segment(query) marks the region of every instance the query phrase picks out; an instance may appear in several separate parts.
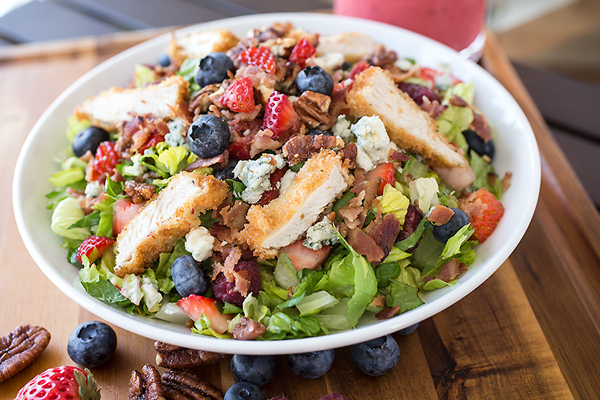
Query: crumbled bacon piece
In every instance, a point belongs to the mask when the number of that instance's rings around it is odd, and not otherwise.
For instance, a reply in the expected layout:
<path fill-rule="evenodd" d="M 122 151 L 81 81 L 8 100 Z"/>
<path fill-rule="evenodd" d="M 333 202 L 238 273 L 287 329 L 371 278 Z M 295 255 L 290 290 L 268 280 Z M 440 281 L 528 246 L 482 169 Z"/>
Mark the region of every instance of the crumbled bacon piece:
<path fill-rule="evenodd" d="M 487 205 L 479 198 L 473 193 L 464 193 L 459 199 L 459 208 L 466 213 L 470 220 L 482 217 L 483 213 L 487 208 Z"/>
<path fill-rule="evenodd" d="M 400 310 L 400 306 L 395 306 L 391 308 L 385 308 L 376 314 L 375 317 L 380 320 L 382 320 L 389 319 L 396 315 Z"/>
<path fill-rule="evenodd" d="M 512 176 L 513 174 L 510 172 L 506 172 L 504 176 L 501 181 L 502 183 L 502 190 L 505 191 L 511 186 Z"/>
<path fill-rule="evenodd" d="M 184 171 L 192 171 L 196 169 L 201 168 L 212 166 L 215 170 L 221 170 L 227 167 L 229 159 L 229 154 L 227 150 L 216 156 L 209 158 L 199 158 L 195 161 L 187 166 Z"/>
<path fill-rule="evenodd" d="M 363 200 L 365 197 L 365 190 L 361 190 L 354 198 L 353 197 L 347 205 L 339 209 L 338 213 L 343 219 L 348 228 L 352 229 L 361 227 L 364 221 L 359 218 L 364 208 L 362 204 Z"/>
<path fill-rule="evenodd" d="M 428 220 L 435 225 L 439 226 L 447 223 L 451 219 L 454 214 L 453 210 L 445 206 L 439 205 L 435 205 L 428 216 Z"/>
<path fill-rule="evenodd" d="M 480 136 L 486 143 L 492 139 L 492 131 L 485 118 L 478 110 L 473 109 L 473 120 L 470 125 L 469 128 L 476 132 L 478 136 Z"/>
<path fill-rule="evenodd" d="M 246 222 L 246 216 L 247 212 L 250 207 L 249 205 L 237 199 L 233 205 L 234 206 L 227 206 L 220 210 L 220 215 L 222 216 L 224 225 L 232 229 L 242 230 Z"/>
<path fill-rule="evenodd" d="M 403 227 L 398 236 L 397 240 L 403 240 L 409 237 L 416 229 L 422 219 L 424 215 L 420 209 L 412 204 L 408 206 L 407 213 L 405 217 L 405 221 Z"/>
<path fill-rule="evenodd" d="M 274 133 L 269 128 L 264 130 L 259 130 L 254 138 L 250 147 L 250 157 L 253 157 L 258 154 L 263 152 L 265 150 L 275 150 L 281 147 L 282 143 L 278 140 L 274 140 L 273 137 Z"/>
<path fill-rule="evenodd" d="M 445 110 L 446 106 L 440 104 L 438 100 L 431 101 L 427 96 L 423 96 L 423 102 L 420 108 L 429 114 L 431 118 L 435 119 L 439 117 Z"/>
<path fill-rule="evenodd" d="M 342 160 L 348 160 L 348 165 L 350 169 L 355 168 L 358 149 L 355 143 L 349 143 L 349 144 L 343 147 L 340 151 L 341 157 L 342 155 Z"/>
<path fill-rule="evenodd" d="M 410 156 L 400 151 L 396 151 L 392 149 L 390 149 L 390 153 L 388 157 L 389 162 L 390 161 L 398 161 L 402 162 L 410 160 Z"/>
<path fill-rule="evenodd" d="M 375 242 L 372 238 L 359 228 L 355 228 L 350 230 L 346 239 L 349 245 L 358 253 L 366 257 L 370 263 L 377 262 L 381 261 L 384 257 L 384 253 L 382 249 Z"/>
<path fill-rule="evenodd" d="M 441 268 L 439 272 L 435 275 L 435 279 L 439 279 L 445 282 L 449 282 L 453 280 L 462 272 L 467 271 L 467 268 L 465 264 L 460 262 L 458 258 L 453 258 L 444 264 Z"/>
<path fill-rule="evenodd" d="M 401 229 L 400 223 L 394 215 L 390 213 L 385 215 L 382 219 L 375 220 L 369 224 L 366 230 L 368 234 L 383 251 L 384 257 L 388 255 L 392 248 Z"/>
<path fill-rule="evenodd" d="M 169 128 L 164 120 L 155 117 L 150 114 L 141 116 L 137 116 L 128 122 L 121 123 L 118 128 L 120 132 L 119 138 L 115 144 L 115 148 L 123 158 L 129 158 L 139 150 L 155 136 L 164 138 L 165 135 L 170 132 Z"/>

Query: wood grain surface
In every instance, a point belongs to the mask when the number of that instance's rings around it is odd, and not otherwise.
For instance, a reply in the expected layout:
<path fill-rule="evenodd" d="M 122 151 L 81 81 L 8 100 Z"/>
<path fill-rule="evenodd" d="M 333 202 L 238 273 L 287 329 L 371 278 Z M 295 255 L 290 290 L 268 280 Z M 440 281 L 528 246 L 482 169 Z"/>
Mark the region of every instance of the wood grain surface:
<path fill-rule="evenodd" d="M 600 398 L 600 258 L 600 218 L 511 66 L 495 39 L 492 35 L 486 46 L 483 64 L 516 98 L 531 122 L 542 154 L 542 190 L 539 204 L 532 223 L 522 242 L 509 259 L 488 281 L 460 302 L 422 323 L 417 332 L 408 336 L 394 335 L 401 349 L 400 364 L 384 377 L 373 378 L 360 373 L 351 363 L 349 348 L 337 349 L 333 367 L 324 377 L 309 381 L 293 375 L 283 357 L 277 357 L 277 372 L 274 380 L 262 389 L 266 396 L 285 394 L 293 400 L 314 400 L 326 393 L 336 391 L 351 399 L 591 399 Z M 0 200 L 0 297 L 0 337 L 23 323 L 42 325 L 52 333 L 52 339 L 44 353 L 20 374 L 0 384 L 0 400 L 13 399 L 20 387 L 37 374 L 50 367 L 73 364 L 66 352 L 68 335 L 79 323 L 97 318 L 70 300 L 49 281 L 31 259 L 18 233 L 12 210 L 10 189 L 18 151 L 31 127 L 56 96 L 83 74 L 124 47 L 152 36 L 158 32 L 115 35 L 112 42 L 104 37 L 101 42 L 90 39 L 54 45 L 54 52 L 47 48 L 17 48 L 0 54 L 0 169 L 0 187 L 5 188 Z M 126 399 L 128 380 L 132 369 L 140 369 L 146 363 L 156 364 L 152 341 L 115 327 L 119 342 L 117 353 L 109 363 L 92 371 L 102 388 L 103 399 Z M 235 382 L 227 359 L 220 364 L 194 370 L 199 376 L 225 390 Z"/>

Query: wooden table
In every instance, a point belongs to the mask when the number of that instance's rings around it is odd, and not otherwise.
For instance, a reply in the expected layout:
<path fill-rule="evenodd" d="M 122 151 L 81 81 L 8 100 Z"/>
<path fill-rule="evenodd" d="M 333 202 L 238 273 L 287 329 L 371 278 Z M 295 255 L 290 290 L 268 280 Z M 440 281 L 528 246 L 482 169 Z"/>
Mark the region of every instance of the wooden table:
<path fill-rule="evenodd" d="M 293 400 L 316 399 L 326 393 L 337 391 L 352 399 L 522 399 L 598 399 L 600 393 L 600 218 L 493 35 L 488 42 L 482 63 L 512 93 L 526 113 L 534 129 L 542 155 L 542 184 L 540 201 L 528 232 L 509 260 L 482 286 L 452 307 L 422 323 L 416 334 L 396 337 L 401 350 L 401 363 L 385 377 L 371 378 L 359 372 L 351 363 L 348 348 L 337 349 L 333 369 L 322 378 L 310 382 L 292 374 L 283 357 L 278 357 L 278 371 L 273 381 L 263 389 L 267 396 L 285 394 Z M 2 126 L 0 137 L 0 186 L 6 192 L 0 198 L 0 296 L 0 336 L 19 325 L 30 323 L 46 327 L 53 334 L 50 344 L 41 357 L 15 377 L 0 384 L 0 399 L 12 399 L 20 387 L 37 374 L 50 367 L 73 364 L 66 352 L 68 336 L 77 324 L 96 318 L 63 295 L 44 275 L 30 257 L 17 231 L 9 192 L 18 151 L 31 127 L 54 98 L 85 72 L 123 49 L 158 33 L 152 31 L 28 47 L 5 47 L 0 50 L 0 119 Z M 126 399 L 130 372 L 156 360 L 152 341 L 116 328 L 119 342 L 117 353 L 108 364 L 93 371 L 102 388 L 103 399 Z M 196 371 L 207 380 L 226 390 L 234 381 L 227 360 L 218 365 Z"/>

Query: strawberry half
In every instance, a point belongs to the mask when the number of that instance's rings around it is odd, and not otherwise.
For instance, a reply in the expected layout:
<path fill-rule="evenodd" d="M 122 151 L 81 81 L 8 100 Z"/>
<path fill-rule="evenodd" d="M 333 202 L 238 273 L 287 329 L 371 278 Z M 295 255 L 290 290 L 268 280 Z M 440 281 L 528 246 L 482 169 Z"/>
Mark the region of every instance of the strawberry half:
<path fill-rule="evenodd" d="M 497 224 L 504 214 L 504 207 L 496 197 L 485 188 L 481 188 L 468 197 L 468 200 L 471 205 L 477 205 L 479 210 L 475 211 L 471 208 L 469 214 L 471 226 L 476 230 L 474 231 L 473 238 L 481 243 L 485 242 L 487 238 L 491 235 L 496 228 Z M 463 208 L 463 204 L 461 200 L 461 208 Z"/>
<path fill-rule="evenodd" d="M 98 148 L 93 162 L 90 180 L 95 181 L 105 178 L 106 175 L 111 175 L 119 161 L 119 155 L 115 148 L 115 142 L 106 141 L 101 143 Z"/>
<path fill-rule="evenodd" d="M 222 334 L 227 331 L 230 317 L 220 313 L 218 309 L 216 300 L 193 294 L 179 300 L 177 304 L 185 314 L 186 313 L 194 322 L 201 318 L 202 314 L 206 316 L 210 322 L 210 327 L 217 333 Z"/>
<path fill-rule="evenodd" d="M 49 369 L 38 375 L 26 384 L 16 395 L 15 400 L 84 400 L 100 400 L 100 392 L 94 379 L 89 369 L 84 371 L 76 367 L 68 366 L 62 366 Z"/>
<path fill-rule="evenodd" d="M 303 245 L 303 239 L 301 239 L 281 249 L 280 252 L 284 252 L 288 257 L 297 271 L 307 268 L 313 270 L 322 264 L 327 258 L 331 247 L 324 244 L 320 250 L 314 250 Z"/>
<path fill-rule="evenodd" d="M 274 132 L 273 139 L 274 139 L 282 135 L 286 131 L 295 125 L 300 120 L 294 109 L 292 104 L 287 95 L 274 91 L 273 91 L 268 100 L 265 111 L 262 129 L 269 129 Z"/>
<path fill-rule="evenodd" d="M 221 99 L 221 103 L 228 107 L 231 111 L 238 112 L 249 113 L 253 112 L 255 107 L 253 87 L 249 77 L 243 77 L 233 82 L 226 90 Z"/>
<path fill-rule="evenodd" d="M 90 263 L 92 263 L 95 261 L 103 254 L 114 244 L 114 240 L 109 238 L 92 235 L 85 239 L 79 247 L 77 251 L 76 258 L 79 263 L 83 264 L 83 256 L 87 257 Z"/>
<path fill-rule="evenodd" d="M 369 64 L 368 64 L 364 61 L 360 61 L 354 65 L 348 77 L 348 79 L 350 79 L 354 80 L 354 78 L 368 68 L 369 68 Z"/>
<path fill-rule="evenodd" d="M 316 53 L 316 48 L 308 42 L 306 38 L 302 38 L 296 45 L 293 49 L 288 60 L 296 63 L 300 65 L 301 69 L 305 67 L 305 61 Z"/>
<path fill-rule="evenodd" d="M 119 199 L 114 203 L 113 208 L 113 236 L 116 238 L 124 228 L 129 221 L 136 215 L 143 205 L 143 203 L 138 204 L 134 204 L 131 200 L 127 199 Z"/>
<path fill-rule="evenodd" d="M 239 61 L 251 65 L 259 67 L 263 69 L 267 72 L 273 74 L 276 68 L 276 64 L 272 55 L 270 48 L 265 46 L 257 47 L 252 47 L 242 52 L 238 57 Z"/>
<path fill-rule="evenodd" d="M 365 175 L 365 179 L 369 180 L 375 179 L 380 176 L 381 180 L 380 185 L 378 191 L 378 195 L 382 195 L 386 184 L 395 185 L 395 170 L 393 164 L 387 162 L 377 166 L 376 168 L 370 171 Z"/>

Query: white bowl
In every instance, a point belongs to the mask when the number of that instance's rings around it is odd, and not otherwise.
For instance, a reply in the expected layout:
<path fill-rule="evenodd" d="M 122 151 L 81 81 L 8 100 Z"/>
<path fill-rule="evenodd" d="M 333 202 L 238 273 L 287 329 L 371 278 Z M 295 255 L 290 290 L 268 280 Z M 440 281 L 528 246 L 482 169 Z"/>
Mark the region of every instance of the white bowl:
<path fill-rule="evenodd" d="M 88 295 L 78 283 L 78 269 L 66 261 L 66 252 L 60 245 L 62 240 L 50 230 L 51 213 L 46 209 L 47 201 L 44 195 L 53 189 L 48 180 L 51 172 L 59 169 L 51 158 L 67 146 L 65 134 L 66 120 L 85 99 L 115 85 L 124 86 L 129 81 L 135 63 L 154 63 L 167 46 L 171 35 L 164 35 L 134 47 L 108 60 L 83 76 L 58 97 L 35 124 L 23 147 L 16 168 L 13 190 L 14 210 L 19 230 L 27 248 L 38 265 L 53 283 L 75 302 L 96 315 L 129 331 L 150 338 L 190 348 L 229 353 L 254 354 L 284 354 L 306 352 L 351 345 L 397 331 L 430 317 L 457 302 L 483 283 L 506 260 L 522 238 L 531 220 L 537 201 L 540 183 L 540 158 L 533 132 L 524 114 L 510 94 L 488 73 L 473 62 L 462 59 L 455 51 L 423 36 L 388 25 L 359 19 L 320 14 L 293 14 L 254 15 L 211 22 L 184 29 L 181 33 L 223 27 L 243 38 L 248 30 L 278 21 L 288 21 L 308 31 L 330 34 L 348 31 L 363 31 L 401 56 L 418 60 L 424 66 L 437 67 L 440 62 L 451 63 L 454 76 L 473 83 L 476 89 L 475 105 L 482 111 L 496 131 L 496 158 L 493 165 L 500 176 L 510 170 L 513 174 L 512 185 L 502 199 L 506 211 L 495 232 L 485 243 L 477 248 L 478 259 L 454 286 L 425 293 L 424 305 L 391 319 L 351 330 L 319 337 L 280 341 L 247 341 L 225 340 L 191 334 L 189 329 L 170 323 L 137 315 L 132 316 L 123 310 L 106 304 Z"/>

